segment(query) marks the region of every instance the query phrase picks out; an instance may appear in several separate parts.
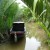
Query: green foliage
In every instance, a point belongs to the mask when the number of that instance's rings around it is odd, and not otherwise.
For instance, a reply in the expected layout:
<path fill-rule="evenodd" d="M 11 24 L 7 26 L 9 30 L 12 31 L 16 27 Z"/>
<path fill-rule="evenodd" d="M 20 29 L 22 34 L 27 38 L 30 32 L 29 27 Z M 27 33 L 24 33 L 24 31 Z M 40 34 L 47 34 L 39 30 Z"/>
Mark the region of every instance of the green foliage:
<path fill-rule="evenodd" d="M 0 0 L 0 30 L 1 34 L 3 32 L 5 32 L 5 30 L 10 29 L 12 25 L 12 22 L 17 20 L 18 19 L 22 20 L 20 19 L 22 18 L 29 19 L 33 20 L 31 19 L 36 19 L 42 22 L 42 25 L 40 26 L 42 26 L 44 30 L 46 30 L 48 37 L 48 42 L 50 38 L 50 1 L 48 0 L 22 0 L 28 7 L 27 8 L 25 7 L 22 9 L 19 8 L 17 3 L 13 2 L 16 0 Z"/>
<path fill-rule="evenodd" d="M 23 8 L 23 18 L 27 20 L 31 18 L 32 16 L 32 14 L 29 8 L 27 7 L 25 8 Z"/>
<path fill-rule="evenodd" d="M 43 27 L 47 32 L 48 38 L 48 43 L 50 39 L 50 0 L 22 0 L 25 1 L 23 2 L 27 4 L 25 5 L 29 5 L 28 6 L 32 11 L 32 17 L 33 15 L 32 19 L 33 18 L 35 17 L 36 19 L 42 22 L 44 26 Z M 30 3 L 31 1 L 32 3 L 33 4 Z M 35 1 L 36 1 L 36 2 L 35 3 Z M 30 7 L 30 5 L 31 5 L 31 6 Z M 32 9 L 31 8 L 32 6 Z M 38 18 L 39 19 L 37 19 L 37 18 Z M 46 28 L 45 29 L 45 27 L 46 27 Z M 47 31 L 47 30 L 48 30 L 49 31 Z M 48 34 L 48 32 L 49 32 L 49 33 Z M 50 43 L 49 42 L 49 44 L 50 44 Z"/>
<path fill-rule="evenodd" d="M 23 9 L 19 8 L 18 9 L 16 15 L 15 13 L 14 21 L 21 21 L 22 19 L 23 13 Z"/>
<path fill-rule="evenodd" d="M 48 30 L 42 22 L 38 22 L 38 23 L 45 31 L 47 35 L 47 39 L 46 42 L 49 46 L 50 44 L 50 32 Z"/>
<path fill-rule="evenodd" d="M 29 8 L 27 7 L 22 7 L 24 8 L 19 8 L 19 9 L 15 16 L 15 20 L 13 21 L 21 21 L 22 19 L 26 21 L 28 21 L 32 16 L 32 14 Z"/>
<path fill-rule="evenodd" d="M 5 14 L 5 10 L 6 12 L 9 7 L 14 1 L 14 0 L 0 0 L 0 32 L 2 32 L 6 29 L 7 25 L 6 27 L 7 23 L 6 25 L 7 16 Z M 11 3 L 9 2 L 11 1 Z"/>
<path fill-rule="evenodd" d="M 27 3 L 26 4 L 32 11 L 31 10 L 32 14 L 33 17 L 30 19 L 35 19 L 36 18 L 36 14 L 39 15 L 40 15 L 43 10 L 43 0 L 28 0 L 30 1 L 26 0 L 21 0 L 25 2 L 23 3 Z M 30 8 L 32 7 L 32 9 Z M 30 3 L 31 2 L 33 3 Z M 31 7 L 30 6 L 31 4 Z"/>
<path fill-rule="evenodd" d="M 33 9 L 33 4 L 34 0 L 22 0 L 32 11 Z"/>
<path fill-rule="evenodd" d="M 36 11 L 37 15 L 40 15 L 43 10 L 43 0 L 38 0 L 36 7 Z"/>
<path fill-rule="evenodd" d="M 16 0 L 0 0 L 0 31 L 1 35 L 6 34 L 6 36 L 8 32 L 7 32 L 9 28 L 10 30 L 11 25 L 12 27 L 13 18 L 15 15 L 17 11 L 18 7 L 17 3 L 13 2 Z M 1 37 L 3 37 L 2 35 Z"/>
<path fill-rule="evenodd" d="M 10 29 L 11 28 L 13 20 L 14 20 L 15 15 L 18 10 L 18 6 L 17 3 L 12 3 L 14 4 L 11 4 L 7 10 L 4 12 L 6 13 L 4 13 L 7 19 L 6 18 L 7 24 L 7 25 Z"/>

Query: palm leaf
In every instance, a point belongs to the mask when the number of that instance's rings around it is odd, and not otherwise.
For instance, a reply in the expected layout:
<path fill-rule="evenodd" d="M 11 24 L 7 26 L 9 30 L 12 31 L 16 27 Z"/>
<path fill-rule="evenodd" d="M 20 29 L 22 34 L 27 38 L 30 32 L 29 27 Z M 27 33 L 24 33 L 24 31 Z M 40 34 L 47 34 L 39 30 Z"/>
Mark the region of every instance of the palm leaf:
<path fill-rule="evenodd" d="M 32 11 L 33 9 L 33 4 L 34 0 L 22 0 Z"/>

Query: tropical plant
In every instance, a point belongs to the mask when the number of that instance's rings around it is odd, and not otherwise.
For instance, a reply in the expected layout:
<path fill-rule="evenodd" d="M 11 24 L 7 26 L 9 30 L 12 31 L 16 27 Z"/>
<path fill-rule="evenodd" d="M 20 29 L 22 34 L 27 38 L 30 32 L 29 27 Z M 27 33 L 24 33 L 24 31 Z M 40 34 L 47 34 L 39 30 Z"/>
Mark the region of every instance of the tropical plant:
<path fill-rule="evenodd" d="M 32 16 L 32 14 L 29 8 L 27 7 L 23 7 L 22 11 L 23 13 L 22 17 L 23 15 L 23 20 L 24 18 L 27 22 Z"/>
<path fill-rule="evenodd" d="M 6 36 L 9 36 L 7 35 L 8 31 L 7 33 L 8 29 L 10 29 L 10 28 L 12 24 L 13 18 L 15 15 L 17 11 L 18 7 L 17 3 L 15 3 L 15 0 L 0 0 L 0 36 L 3 38 L 6 33 Z M 4 37 L 4 39 L 5 39 L 5 38 Z"/>
<path fill-rule="evenodd" d="M 38 20 L 41 21 L 46 28 L 49 41 L 48 39 L 49 42 L 50 40 L 50 1 L 48 0 L 22 0 L 31 10 L 33 18 L 32 16 L 33 19 L 34 17 Z"/>
<path fill-rule="evenodd" d="M 43 10 L 43 0 L 22 0 L 30 9 L 32 13 L 32 15 L 33 17 L 31 18 L 36 18 L 36 14 L 39 15 Z M 40 8 L 39 9 L 39 7 L 40 7 Z"/>

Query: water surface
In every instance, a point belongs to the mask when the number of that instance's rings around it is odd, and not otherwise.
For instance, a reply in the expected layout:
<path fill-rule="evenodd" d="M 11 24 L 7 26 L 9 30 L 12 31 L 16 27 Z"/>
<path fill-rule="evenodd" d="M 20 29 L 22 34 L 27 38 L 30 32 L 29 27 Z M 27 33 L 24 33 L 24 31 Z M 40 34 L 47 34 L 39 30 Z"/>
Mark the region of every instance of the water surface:
<path fill-rule="evenodd" d="M 16 43 L 8 43 L 0 45 L 0 50 L 38 50 L 38 49 L 41 45 L 41 43 L 34 37 L 28 38 L 30 37 L 25 37 L 27 38 L 20 39 L 20 41 Z"/>
<path fill-rule="evenodd" d="M 26 39 L 25 50 L 38 50 L 38 49 L 41 45 L 41 43 L 34 37 L 29 38 L 27 37 Z"/>

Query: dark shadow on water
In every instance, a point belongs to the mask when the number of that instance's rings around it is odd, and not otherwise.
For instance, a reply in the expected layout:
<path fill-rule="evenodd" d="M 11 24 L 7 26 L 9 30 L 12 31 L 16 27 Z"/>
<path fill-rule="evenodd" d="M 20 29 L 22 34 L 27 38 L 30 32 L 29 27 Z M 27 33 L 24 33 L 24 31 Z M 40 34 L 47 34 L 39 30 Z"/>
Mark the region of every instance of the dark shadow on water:
<path fill-rule="evenodd" d="M 11 46 L 12 45 L 16 45 L 17 43 L 17 45 L 22 43 L 23 41 L 25 44 L 26 38 L 24 37 L 20 37 L 22 38 L 18 38 L 17 41 L 17 42 L 12 41 L 14 42 L 10 41 Z"/>
<path fill-rule="evenodd" d="M 38 49 L 41 45 L 41 43 L 34 37 L 28 38 L 30 37 L 21 37 L 16 43 L 14 42 L 15 43 L 11 43 L 9 42 L 4 44 L 0 46 L 0 50 L 38 50 Z"/>
<path fill-rule="evenodd" d="M 16 43 L 13 43 L 9 42 L 5 43 L 0 46 L 0 50 L 24 50 L 25 46 L 26 38 L 25 37 L 21 37 Z"/>
<path fill-rule="evenodd" d="M 10 40 L 10 44 L 16 44 L 17 43 L 18 44 L 19 43 L 25 39 L 25 34 L 19 34 L 15 35 L 17 36 L 16 40 L 17 38 L 16 42 L 13 34 L 12 34 L 9 39 L 10 39 L 9 42 Z"/>

